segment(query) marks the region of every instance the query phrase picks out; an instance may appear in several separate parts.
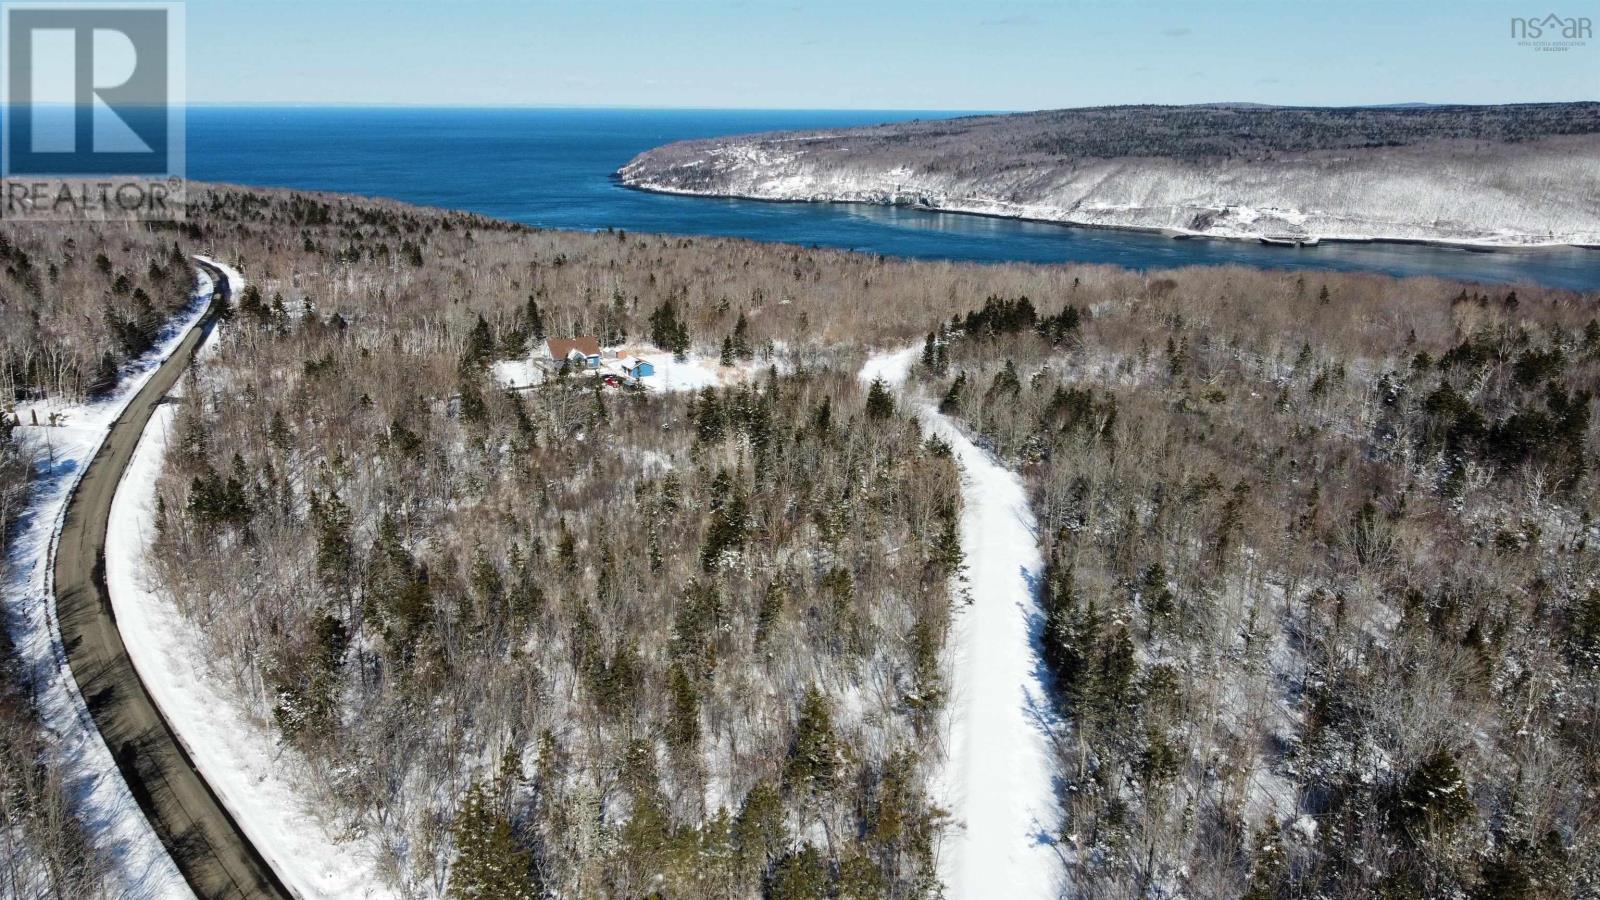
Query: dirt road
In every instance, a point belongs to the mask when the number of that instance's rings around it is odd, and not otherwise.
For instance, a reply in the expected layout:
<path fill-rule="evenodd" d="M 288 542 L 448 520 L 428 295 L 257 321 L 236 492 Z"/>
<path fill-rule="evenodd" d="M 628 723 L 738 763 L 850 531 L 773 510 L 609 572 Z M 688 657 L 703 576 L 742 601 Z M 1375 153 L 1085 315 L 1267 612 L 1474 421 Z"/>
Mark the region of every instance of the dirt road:
<path fill-rule="evenodd" d="M 133 399 L 115 423 L 70 500 L 53 565 L 58 617 L 70 668 L 98 728 L 136 798 L 188 882 L 199 897 L 286 900 L 292 896 L 246 838 L 198 772 L 142 684 L 122 642 L 106 590 L 104 548 L 112 497 L 152 414 L 189 364 L 227 302 L 227 282 L 220 272 L 202 263 L 219 288 L 205 314 Z"/>

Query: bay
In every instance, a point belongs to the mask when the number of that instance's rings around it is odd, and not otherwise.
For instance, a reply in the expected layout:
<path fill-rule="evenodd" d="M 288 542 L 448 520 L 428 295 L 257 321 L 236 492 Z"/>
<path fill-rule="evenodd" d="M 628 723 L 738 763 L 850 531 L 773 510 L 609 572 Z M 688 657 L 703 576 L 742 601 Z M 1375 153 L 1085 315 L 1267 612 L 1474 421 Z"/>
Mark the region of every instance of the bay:
<path fill-rule="evenodd" d="M 1430 275 L 1489 283 L 1536 283 L 1582 291 L 1600 290 L 1600 251 L 1574 248 L 1481 252 L 1413 244 L 1327 244 L 1306 248 L 1271 247 L 1244 241 L 1178 240 L 1155 235 L 855 204 L 783 203 L 661 195 L 628 189 L 615 181 L 614 172 L 639 152 L 675 140 L 785 129 L 833 128 L 959 113 L 844 111 L 286 107 L 192 107 L 188 119 L 188 174 L 193 180 L 330 191 L 461 209 L 541 227 L 724 236 L 830 247 L 907 257 L 985 262 L 1102 263 L 1143 270 L 1190 265 L 1231 264 L 1305 270 L 1371 271 L 1402 276 Z"/>

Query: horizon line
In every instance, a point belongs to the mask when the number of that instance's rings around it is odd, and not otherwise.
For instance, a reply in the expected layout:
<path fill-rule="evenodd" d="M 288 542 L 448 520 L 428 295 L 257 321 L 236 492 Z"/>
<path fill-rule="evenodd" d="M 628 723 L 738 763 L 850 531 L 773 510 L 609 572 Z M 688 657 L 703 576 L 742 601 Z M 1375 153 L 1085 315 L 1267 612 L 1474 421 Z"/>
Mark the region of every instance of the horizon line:
<path fill-rule="evenodd" d="M 1555 100 L 1527 99 L 1504 102 L 1450 102 L 1410 101 L 1374 103 L 1313 104 L 1275 103 L 1241 100 L 1225 100 L 1182 103 L 1151 101 L 1029 108 L 1002 108 L 968 109 L 941 107 L 849 106 L 724 106 L 695 104 L 663 105 L 617 103 L 430 103 L 310 100 L 206 100 L 184 102 L 182 109 L 384 109 L 407 110 L 595 110 L 685 112 L 833 112 L 938 114 L 948 116 L 999 115 L 1039 112 L 1126 107 L 1249 107 L 1265 109 L 1385 109 L 1443 107 L 1489 107 L 1531 105 L 1568 105 L 1600 102 L 1600 98 Z M 32 105 L 45 108 L 76 107 L 69 103 L 38 103 Z M 11 104 L 0 102 L 0 111 L 11 108 Z"/>

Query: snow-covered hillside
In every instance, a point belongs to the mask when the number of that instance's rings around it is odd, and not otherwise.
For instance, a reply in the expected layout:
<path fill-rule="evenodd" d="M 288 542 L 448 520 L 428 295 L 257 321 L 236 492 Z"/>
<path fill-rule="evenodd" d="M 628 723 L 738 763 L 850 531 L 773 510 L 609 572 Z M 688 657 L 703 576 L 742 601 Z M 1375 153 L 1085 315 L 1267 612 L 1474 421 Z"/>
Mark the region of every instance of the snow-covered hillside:
<path fill-rule="evenodd" d="M 1022 137 L 988 156 L 943 132 L 919 131 L 885 137 L 890 127 L 857 131 L 773 134 L 677 143 L 643 153 L 618 172 L 625 185 L 669 193 L 794 201 L 840 201 L 905 206 L 1092 226 L 1157 230 L 1177 235 L 1297 241 L 1389 239 L 1495 246 L 1600 245 L 1600 135 L 1571 134 L 1510 142 L 1456 138 L 1406 145 L 1201 156 L 1130 155 L 1112 157 L 1030 152 Z M 1004 126 L 979 125 L 966 126 L 971 133 Z M 977 122 L 1004 122 L 1014 117 L 991 117 Z M 977 134 L 975 145 L 993 136 Z"/>

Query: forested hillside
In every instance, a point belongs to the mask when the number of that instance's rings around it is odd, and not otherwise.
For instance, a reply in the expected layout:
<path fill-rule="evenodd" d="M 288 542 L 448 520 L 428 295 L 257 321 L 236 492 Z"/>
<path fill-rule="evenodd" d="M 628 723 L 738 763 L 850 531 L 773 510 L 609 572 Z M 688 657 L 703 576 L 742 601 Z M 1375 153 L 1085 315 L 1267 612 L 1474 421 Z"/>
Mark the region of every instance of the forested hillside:
<path fill-rule="evenodd" d="M 40 285 L 35 328 L 71 331 L 83 361 L 117 353 L 116 300 L 145 285 L 127 273 L 202 247 L 241 264 L 254 280 L 223 324 L 213 359 L 187 387 L 161 498 L 159 561 L 166 585 L 213 642 L 216 675 L 307 763 L 303 786 L 345 833 L 375 836 L 392 882 L 416 896 L 640 895 L 656 889 L 680 896 L 930 894 L 940 814 L 926 798 L 946 685 L 941 656 L 960 551 L 953 532 L 959 505 L 952 464 L 907 421 L 868 424 L 851 347 L 832 344 L 870 306 L 877 259 L 800 257 L 793 249 L 726 243 L 720 255 L 678 239 L 544 234 L 464 216 L 295 196 L 216 191 L 193 210 L 182 252 L 157 232 L 128 233 L 102 266 L 73 252 L 96 238 L 17 233 L 13 245 L 59 274 Z M 617 391 L 580 376 L 509 394 L 491 377 L 491 363 L 542 353 L 544 337 L 579 333 L 663 343 L 680 352 L 727 353 L 758 374 L 743 385 L 680 395 Z M 96 388 L 78 376 L 45 381 L 18 340 L 11 396 L 76 398 Z M 70 297 L 103 297 L 105 320 L 75 315 Z"/>
<path fill-rule="evenodd" d="M 1528 287 L 1488 290 L 1434 281 L 1199 268 L 1149 275 L 1100 267 L 965 266 L 720 240 L 539 231 L 467 215 L 305 194 L 200 187 L 183 228 L 4 229 L 5 402 L 90 395 L 187 292 L 191 252 L 235 263 L 251 279 L 183 393 L 156 514 L 159 580 L 210 642 L 213 673 L 303 767 L 303 788 L 342 834 L 373 839 L 390 880 L 412 896 L 914 897 L 936 895 L 939 842 L 953 823 L 935 801 L 952 673 L 947 633 L 966 596 L 960 485 L 946 446 L 924 439 L 906 406 L 856 381 L 867 352 L 929 340 L 923 384 L 1029 480 L 1049 560 L 1047 654 L 1069 730 L 1060 746 L 1066 821 L 1058 844 L 1072 884 L 1090 896 L 1473 892 L 1502 884 L 1557 897 L 1592 889 L 1598 595 L 1588 548 L 1595 446 L 1588 414 L 1600 337 L 1591 299 Z M 747 377 L 688 393 L 610 389 L 578 374 L 511 392 L 493 378 L 493 364 L 537 354 L 544 338 L 587 334 L 732 362 Z M 54 859 L 66 895 L 94 893 L 65 875 L 96 872 L 32 748 L 43 740 L 19 699 L 3 777 L 9 859 Z"/>
<path fill-rule="evenodd" d="M 1087 896 L 1574 897 L 1600 890 L 1595 834 L 1600 678 L 1600 596 L 1594 552 L 1596 442 L 1590 406 L 1600 373 L 1600 328 L 1594 303 L 1503 289 L 1429 292 L 1355 279 L 1189 272 L 1158 277 L 1117 297 L 1077 289 L 1050 296 L 993 295 L 927 335 L 920 371 L 925 389 L 1030 482 L 1046 560 L 1041 645 L 1069 725 L 1059 744 L 1071 888 Z"/>
<path fill-rule="evenodd" d="M 951 468 L 908 427 L 870 428 L 852 378 L 822 369 L 762 378 L 755 386 L 656 400 L 559 383 L 518 397 L 500 393 L 449 344 L 394 353 L 377 313 L 340 328 L 315 320 L 237 324 L 180 421 L 178 453 L 163 489 L 161 558 L 182 607 L 202 621 L 284 735 L 319 763 L 311 778 L 351 820 L 384 829 L 403 879 L 442 886 L 449 855 L 515 826 L 523 848 L 492 842 L 456 862 L 450 884 L 514 866 L 535 886 L 562 894 L 720 896 L 835 882 L 848 892 L 910 897 L 929 890 L 936 819 L 921 782 L 937 751 L 930 739 L 943 694 L 939 660 L 959 551 L 951 535 L 958 502 Z M 470 814 L 441 831 L 442 817 L 463 801 Z"/>
<path fill-rule="evenodd" d="M 1600 244 L 1600 103 L 1406 107 L 1114 106 L 906 122 L 857 128 L 773 133 L 682 141 L 643 152 L 618 172 L 624 184 L 661 192 L 781 200 L 860 202 L 1189 235 L 1293 241 L 1397 239 L 1495 245 Z"/>

